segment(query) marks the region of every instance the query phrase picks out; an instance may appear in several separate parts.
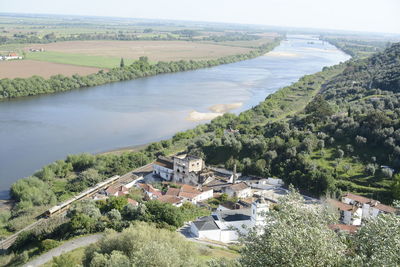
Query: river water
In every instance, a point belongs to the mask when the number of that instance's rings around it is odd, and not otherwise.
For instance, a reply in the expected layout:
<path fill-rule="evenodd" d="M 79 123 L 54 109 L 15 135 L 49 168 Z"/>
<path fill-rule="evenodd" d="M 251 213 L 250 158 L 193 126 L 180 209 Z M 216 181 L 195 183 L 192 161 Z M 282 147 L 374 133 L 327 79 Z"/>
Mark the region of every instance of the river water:
<path fill-rule="evenodd" d="M 325 66 L 330 66 L 349 59 L 349 56 L 330 45 L 310 36 L 296 36 L 292 35 L 271 52 L 258 58 L 231 64 L 193 71 L 161 75 L 135 80 L 110 84 L 50 95 L 45 95 L 0 102 L 0 185 L 1 197 L 6 196 L 10 185 L 18 179 L 30 175 L 44 165 L 59 159 L 64 159 L 69 154 L 85 152 L 95 153 L 123 147 L 142 144 L 170 137 L 178 131 L 188 129 L 206 121 L 195 121 L 187 119 L 191 112 L 210 113 L 210 105 L 221 104 L 242 103 L 242 106 L 230 111 L 237 113 L 256 105 L 271 93 L 298 80 L 301 76 L 319 71 Z"/>

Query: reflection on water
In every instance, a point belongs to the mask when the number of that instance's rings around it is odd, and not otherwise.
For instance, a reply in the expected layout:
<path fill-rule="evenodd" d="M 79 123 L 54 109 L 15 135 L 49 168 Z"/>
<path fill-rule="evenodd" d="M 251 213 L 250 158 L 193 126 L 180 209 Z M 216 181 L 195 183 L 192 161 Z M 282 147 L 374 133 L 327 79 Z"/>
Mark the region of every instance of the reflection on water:
<path fill-rule="evenodd" d="M 201 122 L 186 120 L 191 112 L 210 113 L 209 107 L 219 104 L 244 103 L 231 111 L 237 113 L 255 105 L 280 88 L 298 80 L 301 76 L 319 71 L 324 66 L 332 65 L 347 60 L 349 57 L 328 44 L 313 39 L 314 44 L 308 44 L 309 38 L 291 36 L 270 54 L 250 60 L 212 68 L 173 74 L 168 74 L 125 82 L 121 82 L 90 88 L 50 95 L 27 98 L 0 103 L 0 190 L 7 190 L 16 179 L 29 175 L 42 166 L 58 159 L 63 159 L 68 154 L 84 152 L 99 152 L 121 147 L 141 144 L 169 137 L 178 131 L 194 127 Z M 298 56 L 275 56 L 281 54 Z"/>

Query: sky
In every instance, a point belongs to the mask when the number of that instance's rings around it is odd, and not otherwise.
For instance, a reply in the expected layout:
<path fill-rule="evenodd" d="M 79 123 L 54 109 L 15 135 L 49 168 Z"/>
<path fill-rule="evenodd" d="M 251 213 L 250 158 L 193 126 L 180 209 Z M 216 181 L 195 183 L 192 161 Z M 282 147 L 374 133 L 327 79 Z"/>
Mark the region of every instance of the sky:
<path fill-rule="evenodd" d="M 400 33 L 400 0 L 139 0 L 22 0 L 0 0 L 0 12 L 85 15 L 159 19 L 190 20 L 199 21 L 222 22 L 297 27 L 375 32 Z"/>

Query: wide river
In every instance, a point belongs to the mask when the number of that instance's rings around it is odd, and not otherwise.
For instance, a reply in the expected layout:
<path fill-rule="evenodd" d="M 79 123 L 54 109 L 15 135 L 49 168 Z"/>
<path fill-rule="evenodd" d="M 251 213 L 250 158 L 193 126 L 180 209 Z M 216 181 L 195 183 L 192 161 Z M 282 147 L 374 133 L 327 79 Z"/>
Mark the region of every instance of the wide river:
<path fill-rule="evenodd" d="M 0 185 L 1 197 L 6 196 L 10 185 L 18 179 L 32 174 L 43 166 L 56 160 L 63 159 L 69 154 L 85 152 L 96 153 L 123 147 L 142 144 L 170 137 L 176 132 L 191 128 L 208 120 L 189 120 L 189 114 L 194 111 L 201 113 L 210 113 L 210 107 L 217 104 L 243 103 L 241 106 L 231 111 L 237 113 L 256 105 L 271 93 L 298 80 L 301 76 L 319 71 L 325 66 L 330 66 L 349 59 L 349 56 L 330 45 L 310 36 L 288 36 L 287 40 L 283 42 L 271 52 L 255 59 L 211 68 L 172 74 L 165 74 L 152 77 L 55 94 L 24 98 L 16 100 L 0 102 Z"/>

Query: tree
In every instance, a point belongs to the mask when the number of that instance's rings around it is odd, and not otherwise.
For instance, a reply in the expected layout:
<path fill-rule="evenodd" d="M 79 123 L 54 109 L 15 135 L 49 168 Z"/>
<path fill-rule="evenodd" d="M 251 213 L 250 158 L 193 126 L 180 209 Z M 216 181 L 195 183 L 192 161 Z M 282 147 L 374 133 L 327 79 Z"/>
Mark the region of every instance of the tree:
<path fill-rule="evenodd" d="M 136 222 L 135 224 L 119 233 L 112 231 L 106 232 L 104 238 L 97 243 L 88 247 L 85 252 L 83 266 L 168 266 L 172 267 L 185 266 L 200 266 L 197 259 L 198 253 L 193 243 L 186 240 L 179 234 L 175 232 L 157 228 L 142 222 Z"/>
<path fill-rule="evenodd" d="M 344 155 L 344 151 L 342 149 L 338 149 L 336 153 L 336 157 L 340 159 L 342 159 Z"/>
<path fill-rule="evenodd" d="M 335 113 L 329 104 L 323 97 L 321 94 L 319 94 L 306 106 L 305 111 L 308 115 L 309 113 L 309 118 L 313 121 L 318 121 L 323 120 Z"/>
<path fill-rule="evenodd" d="M 124 68 L 125 66 L 124 60 L 125 59 L 121 58 L 120 65 L 121 68 Z"/>
<path fill-rule="evenodd" d="M 107 199 L 106 208 L 107 211 L 110 211 L 114 209 L 118 211 L 122 211 L 123 209 L 128 203 L 127 199 L 124 197 L 119 197 L 111 196 L 111 197 Z"/>
<path fill-rule="evenodd" d="M 173 227 L 178 228 L 182 226 L 184 222 L 183 217 L 179 209 L 171 204 L 167 203 L 160 202 L 156 200 L 150 200 L 152 201 L 148 201 L 145 203 L 147 210 L 147 211 L 150 215 L 151 221 L 162 224 L 165 223 Z"/>
<path fill-rule="evenodd" d="M 240 263 L 244 266 L 339 266 L 343 264 L 346 257 L 346 247 L 337 234 L 328 228 L 328 224 L 336 221 L 337 217 L 331 214 L 327 207 L 319 206 L 307 205 L 301 195 L 293 190 L 289 195 L 282 198 L 276 210 L 270 210 L 266 215 L 266 223 L 260 234 L 253 230 L 248 236 L 243 239 L 244 247 L 241 254 Z"/>
<path fill-rule="evenodd" d="M 400 174 L 397 174 L 393 176 L 393 180 L 392 189 L 393 197 L 398 200 L 400 200 Z"/>
<path fill-rule="evenodd" d="M 367 222 L 357 233 L 354 240 L 355 246 L 355 251 L 361 260 L 362 266 L 397 266 L 400 262 L 400 217 L 394 214 L 381 214 L 376 218 Z"/>
<path fill-rule="evenodd" d="M 365 167 L 365 171 L 367 174 L 372 176 L 375 175 L 376 169 L 374 164 L 369 164 Z"/>

